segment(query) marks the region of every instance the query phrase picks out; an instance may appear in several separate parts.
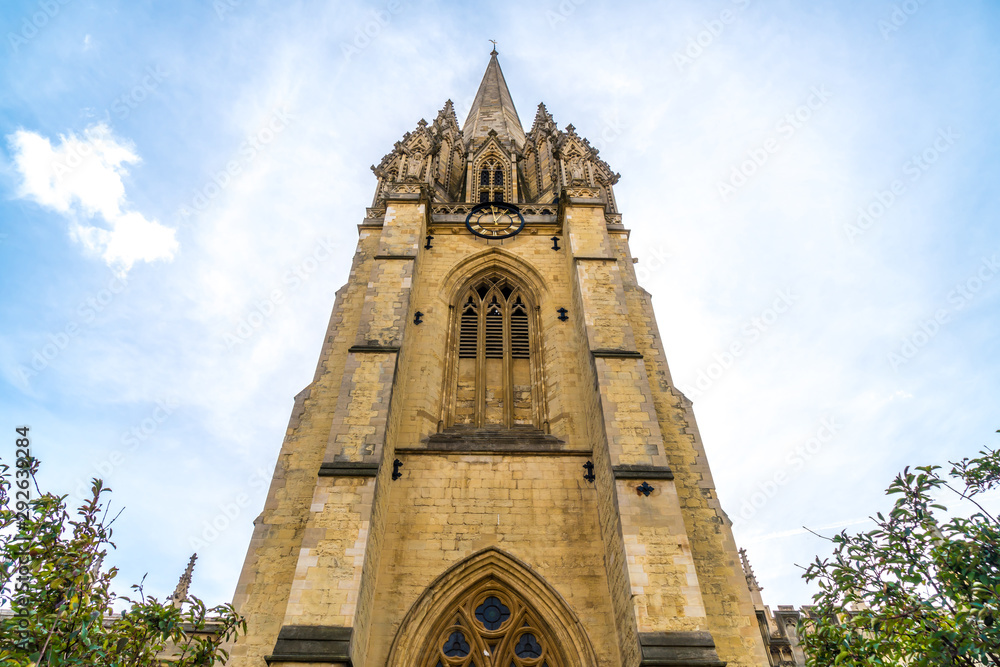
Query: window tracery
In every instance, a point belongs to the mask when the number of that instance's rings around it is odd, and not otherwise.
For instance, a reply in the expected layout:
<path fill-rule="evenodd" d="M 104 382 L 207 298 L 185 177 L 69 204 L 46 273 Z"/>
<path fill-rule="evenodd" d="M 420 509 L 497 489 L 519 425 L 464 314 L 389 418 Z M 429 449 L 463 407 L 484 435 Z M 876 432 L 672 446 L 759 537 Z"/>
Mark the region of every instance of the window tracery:
<path fill-rule="evenodd" d="M 494 157 L 490 157 L 481 163 L 479 167 L 479 195 L 478 199 L 479 203 L 494 202 L 503 202 L 505 190 L 505 171 L 501 161 Z"/>
<path fill-rule="evenodd" d="M 448 609 L 438 626 L 429 652 L 420 667 L 564 667 L 553 635 L 526 601 L 516 594 L 500 586 L 494 581 L 488 581 L 462 597 Z"/>
<path fill-rule="evenodd" d="M 453 408 L 448 425 L 491 426 L 511 427 L 536 425 L 537 399 L 532 334 L 533 326 L 527 293 L 501 275 L 496 274 L 483 278 L 465 290 L 458 304 L 457 361 Z"/>

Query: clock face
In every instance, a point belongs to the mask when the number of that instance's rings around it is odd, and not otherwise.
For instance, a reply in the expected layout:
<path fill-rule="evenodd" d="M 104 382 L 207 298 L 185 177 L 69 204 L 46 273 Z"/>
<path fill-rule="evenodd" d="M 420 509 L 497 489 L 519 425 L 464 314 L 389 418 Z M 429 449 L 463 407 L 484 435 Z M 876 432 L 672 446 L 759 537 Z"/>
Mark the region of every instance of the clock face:
<path fill-rule="evenodd" d="M 511 237 L 520 232 L 526 222 L 516 206 L 506 203 L 493 202 L 480 204 L 474 207 L 468 216 L 466 222 L 467 228 L 475 235 L 489 239 L 501 239 Z"/>

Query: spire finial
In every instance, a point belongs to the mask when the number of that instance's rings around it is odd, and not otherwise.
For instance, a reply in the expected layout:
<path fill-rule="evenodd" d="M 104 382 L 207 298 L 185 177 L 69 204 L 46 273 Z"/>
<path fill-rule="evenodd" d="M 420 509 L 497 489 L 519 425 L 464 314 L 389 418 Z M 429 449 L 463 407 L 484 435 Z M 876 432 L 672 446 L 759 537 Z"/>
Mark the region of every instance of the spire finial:
<path fill-rule="evenodd" d="M 180 608 L 181 604 L 187 600 L 189 588 L 191 584 L 194 565 L 197 558 L 197 554 L 193 554 L 190 559 L 185 571 L 181 576 L 174 592 L 169 598 L 174 607 Z"/>
<path fill-rule="evenodd" d="M 491 56 L 495 56 L 498 55 L 496 48 L 497 43 L 496 40 L 492 40 L 487 40 L 489 41 L 493 44 L 493 48 L 490 54 Z"/>

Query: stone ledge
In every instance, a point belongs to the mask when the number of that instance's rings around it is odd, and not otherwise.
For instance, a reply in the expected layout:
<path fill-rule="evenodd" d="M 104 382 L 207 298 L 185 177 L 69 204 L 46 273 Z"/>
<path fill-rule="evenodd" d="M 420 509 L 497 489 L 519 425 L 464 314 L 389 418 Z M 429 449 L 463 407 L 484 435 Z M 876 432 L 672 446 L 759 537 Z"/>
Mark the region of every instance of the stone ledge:
<path fill-rule="evenodd" d="M 522 234 L 534 226 L 545 226 L 549 227 L 558 225 L 558 218 L 556 214 L 537 214 L 524 213 L 522 210 L 522 217 L 524 217 L 526 224 Z M 468 214 L 453 214 L 433 213 L 431 219 L 431 224 L 441 226 L 452 226 L 466 230 L 465 224 Z"/>
<path fill-rule="evenodd" d="M 659 479 L 674 480 L 674 475 L 668 466 L 639 465 L 618 465 L 612 468 L 615 479 Z"/>
<path fill-rule="evenodd" d="M 281 628 L 272 654 L 265 657 L 267 664 L 286 662 L 323 663 L 336 663 L 351 665 L 349 650 L 352 631 L 350 627 L 328 626 L 285 625 Z"/>
<path fill-rule="evenodd" d="M 396 346 L 358 345 L 355 345 L 348 349 L 348 353 L 398 353 L 400 348 Z"/>
<path fill-rule="evenodd" d="M 336 462 L 322 462 L 318 475 L 323 476 L 346 477 L 373 477 L 377 476 L 379 465 L 376 463 L 362 462 Z M 291 627 L 299 627 L 297 626 L 288 626 Z"/>
<path fill-rule="evenodd" d="M 614 257 L 594 256 L 574 256 L 573 259 L 579 261 L 609 261 L 616 262 L 618 258 Z"/>
<path fill-rule="evenodd" d="M 595 358 L 635 358 L 642 359 L 643 355 L 637 351 L 614 349 L 595 349 L 590 351 Z"/>
<path fill-rule="evenodd" d="M 419 202 L 423 199 L 425 199 L 424 193 L 420 192 L 391 192 L 385 196 L 385 201 L 387 206 L 394 202 L 403 203 L 410 203 Z"/>
<path fill-rule="evenodd" d="M 713 639 L 709 632 L 657 632 L 653 633 L 639 633 L 639 638 L 642 658 L 639 667 L 725 667 L 727 663 L 719 659 Z"/>
<path fill-rule="evenodd" d="M 525 447 L 519 448 L 500 448 L 479 444 L 472 444 L 464 446 L 460 445 L 416 447 L 397 447 L 394 452 L 398 455 L 479 455 L 505 456 L 510 455 L 533 456 L 566 456 L 589 457 L 593 455 L 592 450 L 574 449 L 549 449 Z"/>
<path fill-rule="evenodd" d="M 396 452 L 410 454 L 493 454 L 590 456 L 593 451 L 577 447 L 569 448 L 563 440 L 540 430 L 528 427 L 505 429 L 478 429 L 470 427 L 457 426 L 450 427 L 439 433 L 434 433 L 422 440 L 422 446 L 405 448 L 397 447 Z"/>
<path fill-rule="evenodd" d="M 415 260 L 417 255 L 406 255 L 384 254 L 379 255 L 375 255 L 372 259 L 379 260 Z"/>

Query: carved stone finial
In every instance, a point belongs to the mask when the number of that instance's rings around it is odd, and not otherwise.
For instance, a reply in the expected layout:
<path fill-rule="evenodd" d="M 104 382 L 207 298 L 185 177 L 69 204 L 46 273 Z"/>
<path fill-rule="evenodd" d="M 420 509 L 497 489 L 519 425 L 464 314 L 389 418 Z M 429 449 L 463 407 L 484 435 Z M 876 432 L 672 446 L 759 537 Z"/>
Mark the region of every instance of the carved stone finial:
<path fill-rule="evenodd" d="M 748 586 L 751 591 L 759 591 L 763 590 L 758 582 L 751 566 L 745 549 L 740 549 L 739 552 L 743 569 L 745 574 Z"/>
<path fill-rule="evenodd" d="M 534 120 L 532 129 L 541 128 L 548 129 L 554 127 L 555 123 L 551 115 L 548 111 L 544 103 L 539 103 Z"/>
<path fill-rule="evenodd" d="M 194 566 L 198 555 L 195 552 L 191 557 L 187 566 L 183 574 L 182 574 L 174 591 L 169 598 L 172 604 L 176 608 L 180 608 L 181 604 L 187 600 L 189 590 L 191 583 Z"/>

